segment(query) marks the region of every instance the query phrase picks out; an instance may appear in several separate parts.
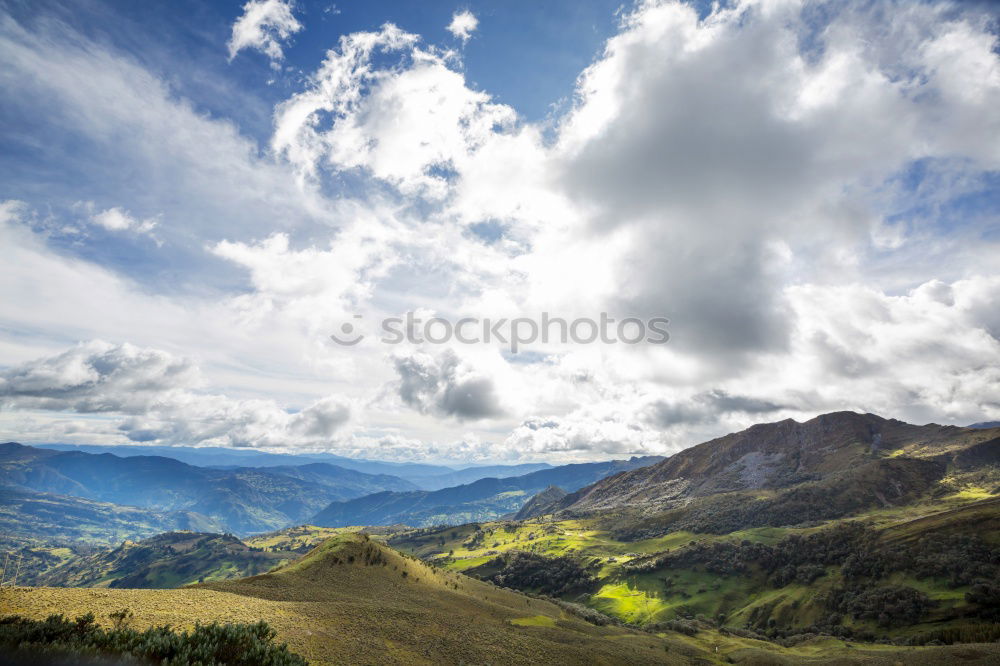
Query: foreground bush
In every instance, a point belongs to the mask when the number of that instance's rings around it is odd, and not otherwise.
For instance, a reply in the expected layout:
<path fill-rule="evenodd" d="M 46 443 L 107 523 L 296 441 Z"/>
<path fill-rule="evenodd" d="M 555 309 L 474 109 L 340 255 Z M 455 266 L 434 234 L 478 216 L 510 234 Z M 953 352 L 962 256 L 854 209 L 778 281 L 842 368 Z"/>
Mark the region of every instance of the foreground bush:
<path fill-rule="evenodd" d="M 0 617 L 0 651 L 31 655 L 33 663 L 64 662 L 67 654 L 83 657 L 123 657 L 137 663 L 157 663 L 166 666 L 195 665 L 206 666 L 307 666 L 306 660 L 288 650 L 286 644 L 274 644 L 276 632 L 263 621 L 253 624 L 199 624 L 190 632 L 176 632 L 166 625 L 139 631 L 125 627 L 116 619 L 117 627 L 105 629 L 95 624 L 93 614 L 89 613 L 71 621 L 60 615 L 52 615 L 44 620 L 32 620 L 16 616 Z M 123 619 L 131 616 L 130 612 L 116 614 Z"/>

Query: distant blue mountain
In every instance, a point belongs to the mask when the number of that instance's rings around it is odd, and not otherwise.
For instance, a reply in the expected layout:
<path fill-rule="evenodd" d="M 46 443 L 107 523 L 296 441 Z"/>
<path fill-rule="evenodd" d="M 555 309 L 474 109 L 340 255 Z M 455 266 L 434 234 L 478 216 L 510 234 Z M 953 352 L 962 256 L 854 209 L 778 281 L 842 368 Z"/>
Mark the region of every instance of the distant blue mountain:
<path fill-rule="evenodd" d="M 454 524 L 494 519 L 505 514 L 516 512 L 534 495 L 554 484 L 571 492 L 611 475 L 654 464 L 664 459 L 658 455 L 603 462 L 572 464 L 548 468 L 520 476 L 504 478 L 482 478 L 471 483 L 432 491 L 382 492 L 350 500 L 335 501 L 317 514 L 310 522 L 315 525 L 333 527 L 357 525 L 379 525 L 404 524 L 415 526 Z"/>
<path fill-rule="evenodd" d="M 325 462 L 265 467 L 216 468 L 195 466 L 176 459 L 163 456 L 135 455 L 124 457 L 113 454 L 30 447 L 14 443 L 0 444 L 0 484 L 10 487 L 160 511 L 187 511 L 207 516 L 234 533 L 245 534 L 272 530 L 303 522 L 332 500 L 353 498 L 385 490 L 416 490 L 417 486 L 399 477 L 379 474 L 375 475 L 344 468 Z"/>
<path fill-rule="evenodd" d="M 36 448 L 83 452 L 96 454 L 109 453 L 122 457 L 147 456 L 164 456 L 193 465 L 208 467 L 262 467 L 284 465 L 297 465 L 319 462 L 330 463 L 342 468 L 363 472 L 367 474 L 388 474 L 405 478 L 410 476 L 431 477 L 456 472 L 453 467 L 416 463 L 404 463 L 348 458 L 327 453 L 301 454 L 272 453 L 251 449 L 208 447 L 125 445 L 98 446 L 94 445 L 51 444 L 36 444 Z"/>
<path fill-rule="evenodd" d="M 497 465 L 469 467 L 453 471 L 428 476 L 407 474 L 408 475 L 399 474 L 424 490 L 436 490 L 471 483 L 483 478 L 503 478 L 516 477 L 546 469 L 550 469 L 554 467 L 547 463 L 527 463 L 515 465 Z"/>
<path fill-rule="evenodd" d="M 433 490 L 464 484 L 488 477 L 503 478 L 517 476 L 553 467 L 546 463 L 530 463 L 511 465 L 468 466 L 457 468 L 441 465 L 417 463 L 406 463 L 350 458 L 327 453 L 303 454 L 270 453 L 253 449 L 210 447 L 128 445 L 78 445 L 53 443 L 36 445 L 36 448 L 97 454 L 109 453 L 120 457 L 159 456 L 171 458 L 191 465 L 222 468 L 292 466 L 321 462 L 367 474 L 396 476 L 411 482 L 420 489 Z"/>

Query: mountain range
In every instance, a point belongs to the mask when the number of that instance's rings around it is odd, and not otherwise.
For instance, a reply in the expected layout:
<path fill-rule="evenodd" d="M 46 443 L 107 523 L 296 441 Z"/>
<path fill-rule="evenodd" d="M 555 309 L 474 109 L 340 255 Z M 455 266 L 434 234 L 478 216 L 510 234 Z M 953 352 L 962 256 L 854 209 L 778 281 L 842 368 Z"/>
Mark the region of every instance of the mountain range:
<path fill-rule="evenodd" d="M 793 647 L 813 645 L 817 652 L 773 656 L 746 663 L 794 663 L 821 655 L 832 659 L 833 649 L 878 641 L 884 645 L 989 644 L 1000 637 L 1000 428 L 915 425 L 870 414 L 837 411 L 801 423 L 791 420 L 762 424 L 685 449 L 660 462 L 608 476 L 568 494 L 549 487 L 527 502 L 515 519 L 399 532 L 388 539 L 392 546 L 440 566 L 510 588 L 577 601 L 613 617 L 657 631 L 678 631 L 724 643 L 710 631 Z M 886 663 L 951 663 L 954 658 L 913 650 Z M 866 663 L 877 658 L 856 653 L 836 663 Z M 995 663 L 995 656 L 969 654 L 971 662 Z M 742 662 L 746 656 L 734 651 L 720 661 Z"/>
<path fill-rule="evenodd" d="M 101 541 L 123 536 L 133 539 L 151 536 L 152 524 L 161 529 L 208 529 L 246 535 L 309 522 L 332 526 L 404 522 L 415 525 L 495 518 L 518 509 L 533 493 L 555 482 L 575 490 L 606 475 L 658 461 L 659 457 L 555 467 L 547 464 L 501 465 L 454 469 L 417 465 L 400 467 L 430 491 L 405 478 L 384 474 L 372 474 L 324 462 L 306 461 L 294 456 L 262 454 L 260 459 L 239 451 L 231 458 L 219 452 L 187 448 L 187 458 L 216 462 L 250 459 L 287 464 L 264 466 L 198 466 L 165 456 L 97 452 L 109 447 L 94 447 L 92 451 L 32 447 L 10 442 L 0 445 L 0 485 L 9 490 L 9 498 L 32 511 L 12 533 L 37 535 L 59 535 L 59 525 L 78 537 L 84 533 Z M 101 502 L 117 515 L 129 515 L 137 519 L 133 526 L 110 521 L 103 535 L 92 533 L 100 522 L 72 519 L 44 510 L 58 503 L 83 516 L 89 511 L 85 502 Z M 392 464 L 364 460 L 369 469 L 383 469 Z M 184 447 L 140 447 L 171 452 Z M 343 511 L 338 503 L 357 499 Z M 451 488 L 441 485 L 471 480 Z"/>
<path fill-rule="evenodd" d="M 918 426 L 869 414 L 836 411 L 802 423 L 791 420 L 759 425 L 686 449 L 657 464 L 610 477 L 568 495 L 553 508 L 559 515 L 570 516 L 616 511 L 635 520 L 656 516 L 664 529 L 670 522 L 698 527 L 702 531 L 729 531 L 743 527 L 773 526 L 842 517 L 866 508 L 904 504 L 921 496 L 946 479 L 951 485 L 974 484 L 995 489 L 1000 480 L 993 471 L 1000 460 L 1000 428 L 967 428 L 932 424 Z"/>
<path fill-rule="evenodd" d="M 202 526 L 216 519 L 198 513 L 127 507 L 28 489 L 31 484 L 57 492 L 91 492 L 118 499 L 135 497 L 136 484 L 121 477 L 134 472 L 161 498 L 181 497 L 190 486 L 246 483 L 261 501 L 277 501 L 287 489 L 335 488 L 341 479 L 374 484 L 377 477 L 349 477 L 323 463 L 221 469 L 166 463 L 175 472 L 154 483 L 157 459 L 40 450 L 11 444 L 0 447 L 0 506 L 9 525 L 23 515 L 59 535 L 59 512 L 67 512 L 79 538 L 90 538 L 103 510 L 135 520 L 147 538 L 97 548 L 18 537 L 2 544 L 19 550 L 27 565 L 22 583 L 104 587 L 100 590 L 43 588 L 3 592 L 13 610 L 40 619 L 54 606 L 68 612 L 134 607 L 145 621 L 176 621 L 193 607 L 201 621 L 268 618 L 283 639 L 320 664 L 371 659 L 414 661 L 538 661 L 539 655 L 563 663 L 917 663 L 996 663 L 1000 608 L 1000 428 L 910 424 L 869 414 L 834 412 L 801 423 L 791 420 L 762 424 L 691 447 L 669 457 L 558 466 L 507 478 L 487 478 L 439 490 L 383 491 L 327 504 L 311 521 L 328 527 L 300 526 L 241 540 Z M 359 532 L 354 525 L 409 523 Z M 201 582 L 180 590 L 140 590 Z M 95 488 L 101 473 L 109 474 L 106 489 Z M 159 525 L 169 525 L 167 534 L 148 536 Z"/>
<path fill-rule="evenodd" d="M 341 468 L 373 475 L 387 475 L 405 479 L 420 489 L 433 490 L 471 482 L 481 478 L 517 476 L 553 466 L 547 463 L 527 463 L 512 465 L 493 465 L 458 467 L 420 463 L 395 462 L 350 458 L 327 453 L 298 454 L 265 452 L 252 449 L 236 449 L 217 447 L 124 445 L 95 445 L 39 444 L 35 448 L 96 454 L 108 453 L 121 457 L 154 456 L 171 458 L 194 466 L 219 468 L 297 466 L 314 463 L 327 463 Z"/>
<path fill-rule="evenodd" d="M 472 483 L 434 491 L 382 492 L 351 500 L 332 502 L 309 521 L 318 526 L 336 527 L 352 525 L 388 525 L 400 523 L 415 526 L 461 523 L 494 518 L 516 511 L 533 495 L 551 485 L 571 490 L 575 490 L 607 476 L 653 464 L 663 459 L 657 455 L 604 462 L 571 464 L 537 471 L 517 477 L 480 479 Z"/>
<path fill-rule="evenodd" d="M 108 453 L 96 454 L 35 448 L 12 443 L 0 444 L 0 471 L 4 485 L 26 490 L 161 511 L 182 511 L 201 515 L 230 531 L 243 534 L 277 529 L 302 522 L 331 501 L 355 497 L 388 489 L 416 489 L 415 485 L 398 477 L 368 474 L 320 462 L 296 466 L 217 468 L 199 467 L 161 456 L 139 456 L 121 457 Z"/>

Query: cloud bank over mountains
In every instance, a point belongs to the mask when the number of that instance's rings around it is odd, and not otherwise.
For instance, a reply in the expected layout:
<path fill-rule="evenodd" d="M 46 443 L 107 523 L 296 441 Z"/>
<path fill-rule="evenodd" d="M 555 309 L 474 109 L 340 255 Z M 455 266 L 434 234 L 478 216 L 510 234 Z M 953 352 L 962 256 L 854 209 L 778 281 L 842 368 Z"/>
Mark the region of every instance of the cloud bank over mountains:
<path fill-rule="evenodd" d="M 49 104 L 66 135 L 89 146 L 89 154 L 58 154 L 67 173 L 98 171 L 61 185 L 20 177 L 0 212 L 1 330 L 0 429 L 23 441 L 142 442 L 323 449 L 349 455 L 446 460 L 565 460 L 668 452 L 756 422 L 851 408 L 914 421 L 969 422 L 1000 419 L 1000 202 L 996 197 L 1000 168 L 1000 74 L 995 15 L 976 5 L 738 0 L 702 14 L 684 2 L 644 1 L 623 14 L 618 31 L 579 77 L 571 104 L 536 124 L 470 82 L 460 53 L 392 24 L 339 36 L 313 71 L 285 80 L 266 141 L 256 141 L 231 120 L 207 113 L 135 58 L 52 20 L 25 25 L 8 16 L 0 24 L 5 114 L 13 118 Z M 671 341 L 665 345 L 538 345 L 516 356 L 492 345 L 381 345 L 371 326 L 412 309 L 430 317 L 599 316 L 669 317 Z M 291 36 L 311 29 L 308 17 L 288 2 L 247 2 L 219 58 L 252 48 L 282 62 Z M 457 12 L 447 30 L 471 48 L 487 38 Z M 367 334 L 357 347 L 338 347 L 327 336 L 353 321 Z M 125 183 L 138 172 L 144 184 L 140 198 Z"/>

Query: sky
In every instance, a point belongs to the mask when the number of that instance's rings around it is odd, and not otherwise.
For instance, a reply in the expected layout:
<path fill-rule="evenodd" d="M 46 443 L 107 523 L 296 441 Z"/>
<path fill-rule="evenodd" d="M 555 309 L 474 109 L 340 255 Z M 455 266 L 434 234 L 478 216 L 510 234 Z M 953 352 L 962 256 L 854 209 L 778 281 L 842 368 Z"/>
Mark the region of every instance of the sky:
<path fill-rule="evenodd" d="M 753 424 L 850 409 L 918 423 L 966 424 L 1000 419 L 1000 9 L 992 3 L 735 0 L 728 2 L 387 2 L 280 0 L 151 3 L 0 0 L 0 437 L 3 441 L 248 447 L 272 451 L 326 451 L 355 457 L 458 463 L 596 460 L 672 452 Z M 581 335 L 528 339 L 556 319 Z M 610 335 L 585 335 L 611 319 Z M 416 334 L 389 336 L 386 322 Z"/>

